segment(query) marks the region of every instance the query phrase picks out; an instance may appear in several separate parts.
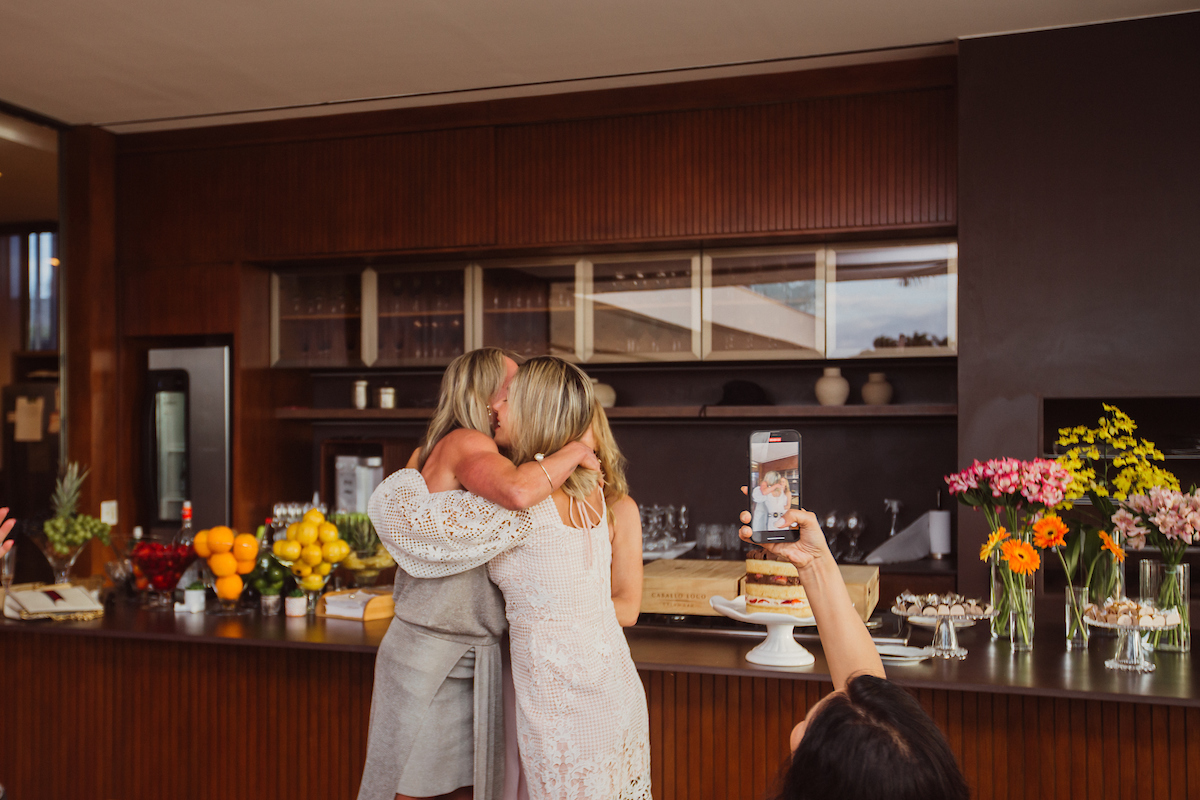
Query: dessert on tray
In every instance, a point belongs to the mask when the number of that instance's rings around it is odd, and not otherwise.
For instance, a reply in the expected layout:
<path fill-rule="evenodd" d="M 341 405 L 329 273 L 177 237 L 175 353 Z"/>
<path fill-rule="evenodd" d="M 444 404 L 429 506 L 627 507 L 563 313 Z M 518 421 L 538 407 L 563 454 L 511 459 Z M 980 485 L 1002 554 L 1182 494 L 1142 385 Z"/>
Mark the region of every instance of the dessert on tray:
<path fill-rule="evenodd" d="M 955 593 L 937 594 L 915 594 L 911 592 L 904 592 L 896 598 L 892 612 L 902 616 L 943 617 L 984 617 L 990 615 L 993 609 L 992 605 L 968 598 Z"/>
<path fill-rule="evenodd" d="M 1129 598 L 1109 598 L 1102 606 L 1089 603 L 1084 612 L 1087 619 L 1101 624 L 1123 626 L 1136 626 L 1140 628 L 1157 628 L 1180 625 L 1182 620 L 1177 609 L 1170 609 L 1164 612 L 1150 605 L 1142 605 Z"/>
<path fill-rule="evenodd" d="M 762 612 L 787 614 L 798 617 L 811 617 L 812 613 L 795 566 L 782 558 L 760 549 L 747 552 L 745 593 L 747 613 Z"/>

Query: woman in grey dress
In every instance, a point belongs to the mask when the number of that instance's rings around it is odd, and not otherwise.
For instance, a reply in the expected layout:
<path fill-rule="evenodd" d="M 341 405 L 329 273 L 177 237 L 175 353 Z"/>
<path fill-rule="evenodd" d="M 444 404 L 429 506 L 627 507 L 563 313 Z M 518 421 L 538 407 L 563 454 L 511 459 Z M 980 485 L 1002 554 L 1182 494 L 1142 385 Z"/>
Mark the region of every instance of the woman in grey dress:
<path fill-rule="evenodd" d="M 395 616 L 377 654 L 366 762 L 358 800 L 404 800 L 428 798 L 499 800 L 503 786 L 503 733 L 500 640 L 506 628 L 503 598 L 482 567 L 447 578 L 425 578 L 398 570 L 395 585 Z M 467 489 L 511 509 L 529 508 L 549 496 L 581 465 L 595 469 L 600 466 L 589 446 L 575 441 L 540 462 L 517 466 L 500 454 L 492 437 L 496 408 L 506 401 L 508 385 L 518 366 L 504 351 L 487 347 L 456 358 L 445 371 L 439 403 L 424 440 L 408 466 L 419 469 L 433 491 Z"/>

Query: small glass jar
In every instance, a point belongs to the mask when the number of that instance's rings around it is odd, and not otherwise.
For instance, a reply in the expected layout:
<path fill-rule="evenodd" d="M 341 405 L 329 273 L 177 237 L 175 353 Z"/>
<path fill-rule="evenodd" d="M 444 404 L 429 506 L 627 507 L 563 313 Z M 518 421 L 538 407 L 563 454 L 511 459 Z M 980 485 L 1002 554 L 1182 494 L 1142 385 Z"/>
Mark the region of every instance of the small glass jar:
<path fill-rule="evenodd" d="M 353 400 L 355 408 L 361 410 L 366 408 L 368 403 L 368 382 L 365 380 L 358 380 L 354 382 Z"/>
<path fill-rule="evenodd" d="M 388 386 L 384 386 L 379 389 L 378 396 L 378 407 L 382 409 L 395 409 L 395 388 Z"/>

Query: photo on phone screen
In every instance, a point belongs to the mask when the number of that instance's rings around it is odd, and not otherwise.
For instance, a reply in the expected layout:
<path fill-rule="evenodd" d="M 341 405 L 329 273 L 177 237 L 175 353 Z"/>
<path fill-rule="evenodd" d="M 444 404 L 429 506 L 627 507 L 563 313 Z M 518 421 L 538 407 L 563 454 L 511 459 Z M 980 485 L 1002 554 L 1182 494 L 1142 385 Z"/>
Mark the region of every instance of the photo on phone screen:
<path fill-rule="evenodd" d="M 801 508 L 801 485 L 800 436 L 796 430 L 779 430 L 775 431 L 757 431 L 751 434 L 749 446 L 749 471 L 748 494 L 751 517 L 752 541 L 760 543 L 797 540 L 796 532 L 789 527 L 784 517 L 787 510 Z"/>

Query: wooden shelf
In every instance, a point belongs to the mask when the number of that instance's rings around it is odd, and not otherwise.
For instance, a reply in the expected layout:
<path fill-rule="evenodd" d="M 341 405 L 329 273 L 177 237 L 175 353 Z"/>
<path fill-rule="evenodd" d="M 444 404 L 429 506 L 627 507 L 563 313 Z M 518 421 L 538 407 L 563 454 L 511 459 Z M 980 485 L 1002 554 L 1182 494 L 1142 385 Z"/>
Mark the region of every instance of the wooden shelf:
<path fill-rule="evenodd" d="M 712 418 L 885 418 L 922 417 L 956 417 L 958 407 L 954 404 L 898 404 L 877 406 L 865 405 L 825 406 L 815 405 L 743 406 L 705 406 L 704 416 Z"/>
<path fill-rule="evenodd" d="M 361 313 L 356 312 L 352 313 L 332 313 L 316 314 L 294 315 L 281 315 L 279 318 L 281 322 L 312 322 L 327 321 L 356 320 L 361 318 Z"/>
<path fill-rule="evenodd" d="M 954 404 L 914 404 L 877 406 L 857 405 L 829 407 L 814 405 L 766 406 L 646 406 L 616 407 L 605 410 L 610 419 L 652 419 L 675 420 L 708 419 L 852 419 L 875 418 L 953 418 L 958 410 Z M 280 408 L 274 413 L 277 419 L 324 421 L 417 420 L 430 418 L 434 410 L 429 408 L 365 409 L 344 409 Z"/>
<path fill-rule="evenodd" d="M 276 419 L 311 421 L 358 421 L 381 420 L 421 420 L 428 419 L 432 416 L 434 408 L 404 408 L 388 409 L 370 408 L 366 409 L 340 408 L 280 408 L 275 410 Z"/>

